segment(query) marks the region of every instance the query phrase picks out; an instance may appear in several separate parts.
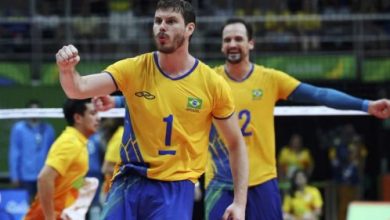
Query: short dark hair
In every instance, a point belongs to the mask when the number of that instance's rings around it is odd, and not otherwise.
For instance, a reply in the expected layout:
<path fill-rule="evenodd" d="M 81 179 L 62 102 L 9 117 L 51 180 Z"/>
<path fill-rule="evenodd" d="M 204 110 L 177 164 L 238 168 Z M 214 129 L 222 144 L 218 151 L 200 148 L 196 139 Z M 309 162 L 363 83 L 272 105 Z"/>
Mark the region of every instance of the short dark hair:
<path fill-rule="evenodd" d="M 251 25 L 243 19 L 241 18 L 229 18 L 224 24 L 222 27 L 221 32 L 222 34 L 224 29 L 227 25 L 238 23 L 240 23 L 244 25 L 247 31 L 247 34 L 248 40 L 252 40 L 253 38 L 253 29 Z"/>
<path fill-rule="evenodd" d="M 179 0 L 159 0 L 157 4 L 156 10 L 163 9 L 171 9 L 175 12 L 179 13 L 183 16 L 185 24 L 186 25 L 189 23 L 196 23 L 196 17 L 194 9 L 190 2 L 191 1 Z"/>
<path fill-rule="evenodd" d="M 89 103 L 91 103 L 91 99 L 84 99 L 80 100 L 74 99 L 67 99 L 64 104 L 63 106 L 63 110 L 64 116 L 66 120 L 68 125 L 73 126 L 75 122 L 74 120 L 74 116 L 75 114 L 84 115 L 84 114 L 87 109 L 86 105 Z"/>

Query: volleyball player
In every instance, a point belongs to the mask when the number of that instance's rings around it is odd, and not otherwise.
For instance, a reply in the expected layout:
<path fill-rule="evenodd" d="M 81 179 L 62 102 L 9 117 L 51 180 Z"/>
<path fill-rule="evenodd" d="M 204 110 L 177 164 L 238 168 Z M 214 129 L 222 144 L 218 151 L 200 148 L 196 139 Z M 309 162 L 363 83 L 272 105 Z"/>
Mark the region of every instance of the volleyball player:
<path fill-rule="evenodd" d="M 64 105 L 63 110 L 68 126 L 55 141 L 51 147 L 44 166 L 38 176 L 38 194 L 32 204 L 25 218 L 27 220 L 47 219 L 48 220 L 60 219 L 65 209 L 73 205 L 79 197 L 79 190 L 84 184 L 84 178 L 88 170 L 88 152 L 87 145 L 88 137 L 95 133 L 98 128 L 99 122 L 99 117 L 95 108 L 90 99 L 78 100 L 72 100 L 68 99 Z M 93 194 L 90 199 L 92 201 Z"/>
<path fill-rule="evenodd" d="M 224 78 L 232 89 L 242 133 L 248 148 L 249 172 L 249 184 L 246 214 L 247 219 L 260 220 L 276 220 L 283 219 L 281 208 L 281 201 L 278 187 L 275 156 L 274 110 L 277 100 L 285 100 L 314 103 L 340 109 L 361 110 L 380 118 L 388 118 L 390 114 L 390 101 L 384 99 L 376 101 L 363 100 L 332 89 L 316 87 L 299 81 L 283 72 L 258 65 L 250 62 L 250 51 L 254 48 L 253 31 L 251 26 L 244 19 L 232 18 L 227 20 L 222 29 L 222 51 L 225 56 L 225 64 L 214 68 Z M 224 139 L 219 136 L 219 128 L 212 127 L 210 138 L 210 162 L 206 172 L 206 186 L 205 207 L 206 219 L 217 219 L 221 217 L 225 208 L 233 198 L 231 192 L 233 185 L 232 178 L 229 167 L 229 160 Z"/>
<path fill-rule="evenodd" d="M 153 30 L 158 51 L 144 54 L 132 58 L 121 60 L 108 67 L 104 72 L 81 77 L 76 70 L 76 66 L 80 59 L 77 49 L 72 45 L 64 46 L 56 55 L 61 84 L 68 97 L 81 98 L 106 95 L 120 89 L 124 95 L 128 106 L 130 123 L 125 126 L 121 156 L 122 164 L 119 171 L 114 178 L 111 189 L 103 209 L 102 219 L 191 219 L 194 193 L 194 184 L 204 171 L 207 158 L 208 137 L 212 120 L 225 137 L 229 152 L 234 183 L 234 199 L 225 212 L 224 219 L 244 219 L 245 211 L 248 174 L 248 168 L 246 148 L 237 123 L 231 91 L 225 81 L 210 68 L 188 53 L 189 39 L 195 29 L 195 16 L 191 4 L 182 0 L 159 0 L 155 14 Z"/>

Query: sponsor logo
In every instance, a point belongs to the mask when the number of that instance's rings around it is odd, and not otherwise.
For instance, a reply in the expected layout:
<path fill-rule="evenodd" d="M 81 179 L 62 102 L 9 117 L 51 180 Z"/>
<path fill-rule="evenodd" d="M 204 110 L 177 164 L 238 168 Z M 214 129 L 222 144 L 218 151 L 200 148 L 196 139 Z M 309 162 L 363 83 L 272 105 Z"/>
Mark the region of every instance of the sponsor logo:
<path fill-rule="evenodd" d="M 145 91 L 139 91 L 141 92 L 137 92 L 134 94 L 138 97 L 144 97 L 146 99 L 151 100 L 155 99 L 155 96 L 149 92 Z"/>

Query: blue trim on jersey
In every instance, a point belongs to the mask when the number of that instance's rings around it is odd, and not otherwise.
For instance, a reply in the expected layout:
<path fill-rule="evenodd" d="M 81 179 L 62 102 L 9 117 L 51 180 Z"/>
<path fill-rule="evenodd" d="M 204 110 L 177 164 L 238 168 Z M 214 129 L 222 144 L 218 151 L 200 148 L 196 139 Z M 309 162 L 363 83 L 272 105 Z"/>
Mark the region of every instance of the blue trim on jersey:
<path fill-rule="evenodd" d="M 338 109 L 368 111 L 368 106 L 364 100 L 357 98 L 336 90 L 327 88 L 316 87 L 305 83 L 302 83 L 289 95 L 288 100 L 292 101 L 307 102 L 311 102 L 319 104 Z"/>
<path fill-rule="evenodd" d="M 106 73 L 112 78 L 112 79 L 115 85 L 117 91 L 119 88 L 115 80 L 115 79 L 110 72 L 106 71 L 103 72 Z"/>
<path fill-rule="evenodd" d="M 224 120 L 229 118 L 233 116 L 234 114 L 234 110 L 231 114 L 226 117 L 215 117 L 213 114 L 213 118 L 220 120 Z"/>
<path fill-rule="evenodd" d="M 176 155 L 176 151 L 174 150 L 159 150 L 159 155 Z"/>
<path fill-rule="evenodd" d="M 130 115 L 128 109 L 126 108 L 125 112 L 124 131 L 122 139 L 122 145 L 120 153 L 121 159 L 123 165 L 120 169 L 120 174 L 125 174 L 134 171 L 139 174 L 146 177 L 147 175 L 147 171 L 148 165 L 144 161 L 138 145 L 137 140 L 132 127 Z"/>
<path fill-rule="evenodd" d="M 181 79 L 185 77 L 194 71 L 198 64 L 199 64 L 199 60 L 197 59 L 195 59 L 195 62 L 193 66 L 188 72 L 183 75 L 180 76 L 176 78 L 173 78 L 171 77 L 162 70 L 159 64 L 158 59 L 158 54 L 156 50 L 153 54 L 154 60 L 157 67 L 162 74 L 166 77 L 172 80 L 177 80 Z"/>
<path fill-rule="evenodd" d="M 228 77 L 229 78 L 233 81 L 238 82 L 242 82 L 244 81 L 251 76 L 254 70 L 254 65 L 252 62 L 251 65 L 250 69 L 246 74 L 246 75 L 243 79 L 239 80 L 235 79 L 232 77 L 231 76 L 227 70 L 226 65 L 224 68 L 225 73 Z"/>
<path fill-rule="evenodd" d="M 209 150 L 210 152 L 215 165 L 215 169 L 213 180 L 211 180 L 211 183 L 214 179 L 215 180 L 220 183 L 226 184 L 232 186 L 233 184 L 233 179 L 230 167 L 229 159 L 228 150 L 219 136 L 217 130 L 214 125 L 211 128 L 209 138 L 210 141 L 209 146 Z"/>

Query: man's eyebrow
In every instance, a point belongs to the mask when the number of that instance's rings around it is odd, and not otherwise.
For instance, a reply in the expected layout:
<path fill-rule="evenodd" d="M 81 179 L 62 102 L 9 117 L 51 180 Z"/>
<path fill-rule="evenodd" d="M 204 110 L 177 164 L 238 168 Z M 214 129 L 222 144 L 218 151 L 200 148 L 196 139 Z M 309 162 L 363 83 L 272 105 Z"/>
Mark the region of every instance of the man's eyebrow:
<path fill-rule="evenodd" d="M 160 18 L 170 19 L 176 19 L 179 17 L 172 15 L 165 15 L 167 16 L 161 15 L 157 16 L 156 14 L 155 19 L 158 18 L 162 19 Z"/>

